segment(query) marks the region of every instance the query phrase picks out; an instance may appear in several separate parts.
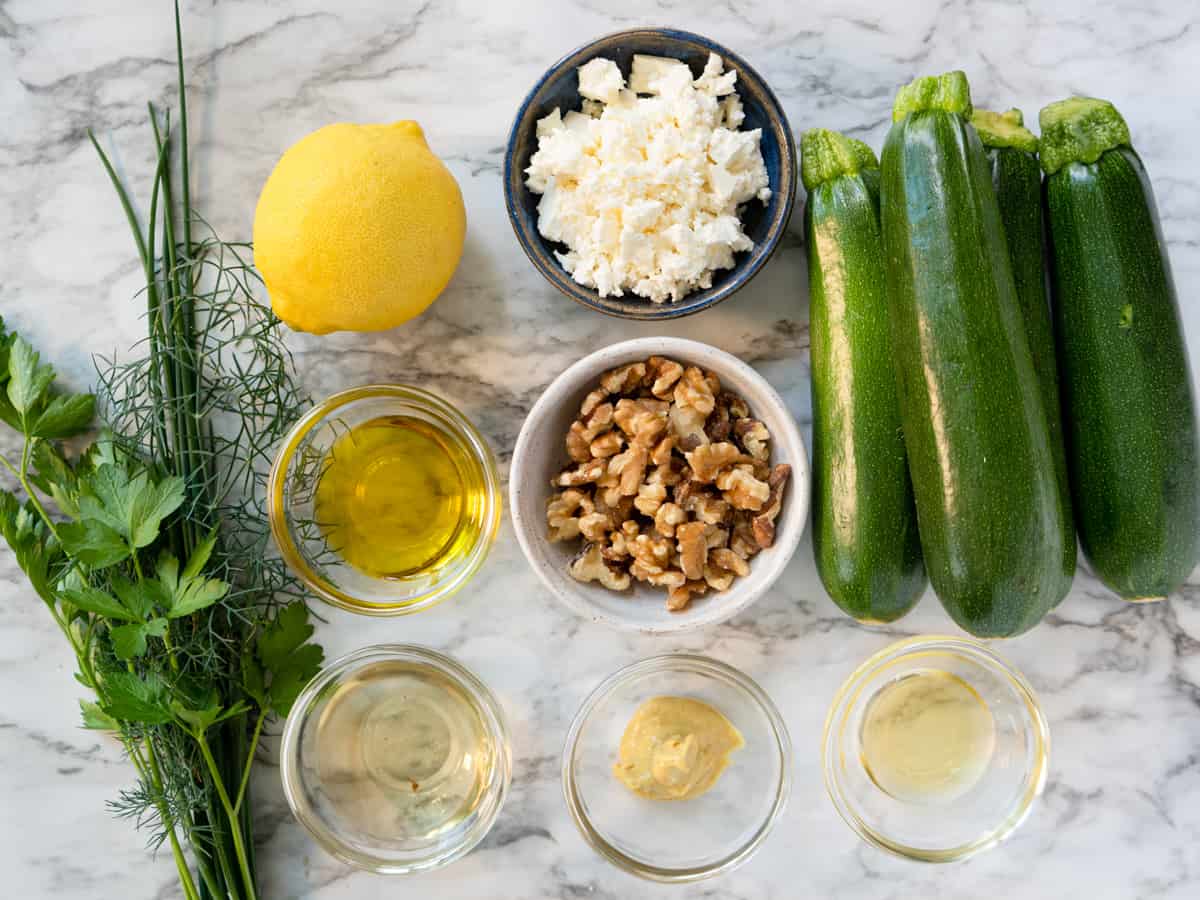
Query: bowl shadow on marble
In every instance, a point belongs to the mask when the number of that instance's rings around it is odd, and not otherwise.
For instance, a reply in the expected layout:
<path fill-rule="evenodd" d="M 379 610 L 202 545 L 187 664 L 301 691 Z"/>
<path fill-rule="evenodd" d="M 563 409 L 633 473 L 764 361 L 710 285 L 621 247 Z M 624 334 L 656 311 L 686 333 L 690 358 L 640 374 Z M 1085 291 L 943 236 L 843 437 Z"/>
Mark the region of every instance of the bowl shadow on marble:
<path fill-rule="evenodd" d="M 690 315 L 718 304 L 747 284 L 769 260 L 784 234 L 792 212 L 796 181 L 794 139 L 781 104 L 761 76 L 741 56 L 702 36 L 669 28 L 638 28 L 603 36 L 573 51 L 549 68 L 524 99 L 511 129 L 504 161 L 504 191 L 509 218 L 519 243 L 537 270 L 563 294 L 585 307 L 617 317 L 646 321 L 671 319 Z M 773 196 L 767 205 L 752 200 L 740 210 L 744 229 L 755 245 L 752 250 L 738 255 L 734 268 L 717 272 L 709 289 L 697 291 L 674 303 L 657 304 L 631 294 L 621 297 L 601 297 L 596 290 L 577 284 L 560 264 L 553 253 L 567 249 L 542 237 L 537 229 L 538 196 L 524 186 L 525 171 L 536 148 L 536 122 L 557 108 L 564 111 L 580 109 L 577 68 L 600 55 L 613 60 L 627 77 L 636 53 L 681 59 L 699 76 L 711 52 L 721 56 L 727 68 L 738 71 L 737 90 L 745 111 L 744 129 L 762 129 L 761 147 Z"/>
<path fill-rule="evenodd" d="M 521 428 L 512 459 L 509 484 L 510 513 L 517 538 L 530 565 L 553 596 L 582 617 L 624 631 L 660 634 L 690 631 L 730 619 L 766 594 L 784 571 L 804 533 L 808 514 L 810 479 L 807 452 L 800 432 L 786 404 L 763 377 L 732 355 L 702 343 L 671 337 L 647 337 L 611 345 L 581 359 L 554 380 L 534 405 Z M 563 444 L 568 427 L 578 416 L 580 403 L 605 371 L 632 362 L 640 362 L 653 355 L 661 355 L 715 372 L 725 387 L 743 396 L 753 416 L 764 422 L 772 436 L 772 461 L 789 463 L 793 469 L 784 494 L 774 545 L 751 559 L 750 574 L 736 580 L 728 591 L 704 594 L 683 611 L 671 612 L 665 609 L 666 590 L 636 582 L 629 591 L 613 592 L 596 583 L 581 583 L 568 574 L 568 565 L 580 550 L 579 541 L 549 542 L 545 508 L 553 490 L 551 480 L 569 462 Z"/>

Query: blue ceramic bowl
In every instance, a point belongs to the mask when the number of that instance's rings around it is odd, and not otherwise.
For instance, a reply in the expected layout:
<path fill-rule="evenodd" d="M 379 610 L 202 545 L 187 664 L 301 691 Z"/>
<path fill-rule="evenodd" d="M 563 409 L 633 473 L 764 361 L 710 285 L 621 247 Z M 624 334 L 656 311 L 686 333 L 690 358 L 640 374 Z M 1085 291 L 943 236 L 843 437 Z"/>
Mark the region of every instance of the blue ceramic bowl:
<path fill-rule="evenodd" d="M 637 28 L 604 36 L 577 49 L 554 64 L 534 86 L 521 105 L 511 131 L 505 157 L 504 185 L 508 215 L 524 252 L 547 280 L 569 297 L 587 307 L 617 317 L 647 321 L 683 317 L 708 308 L 727 298 L 752 279 L 774 252 L 784 232 L 793 206 L 796 180 L 794 140 L 783 109 L 765 81 L 737 54 L 706 38 L 687 32 L 664 28 Z M 756 246 L 737 257 L 735 267 L 714 273 L 712 288 L 693 292 L 678 302 L 657 304 L 635 295 L 601 298 L 595 290 L 575 283 L 553 255 L 567 248 L 543 238 L 537 230 L 537 196 L 525 186 L 525 171 L 537 146 L 536 122 L 557 107 L 564 112 L 581 109 L 577 68 L 599 55 L 613 60 L 628 78 L 634 53 L 670 57 L 686 62 L 698 78 L 711 51 L 721 56 L 727 69 L 737 70 L 736 89 L 746 112 L 742 130 L 762 128 L 761 148 L 773 196 L 766 206 L 753 199 L 740 210 L 744 229 Z"/>

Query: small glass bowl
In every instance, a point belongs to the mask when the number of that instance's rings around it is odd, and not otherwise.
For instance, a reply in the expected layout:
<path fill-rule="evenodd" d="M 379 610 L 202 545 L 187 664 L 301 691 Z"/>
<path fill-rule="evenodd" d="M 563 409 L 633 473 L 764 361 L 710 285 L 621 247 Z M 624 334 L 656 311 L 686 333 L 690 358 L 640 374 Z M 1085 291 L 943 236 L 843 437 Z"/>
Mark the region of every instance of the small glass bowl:
<path fill-rule="evenodd" d="M 697 881 L 732 870 L 752 856 L 782 814 L 789 795 L 791 748 L 786 726 L 772 701 L 752 679 L 730 666 L 707 657 L 673 652 L 629 665 L 606 679 L 587 697 L 571 725 L 563 751 L 562 778 L 568 810 L 586 841 L 602 856 L 623 870 L 652 881 L 680 883 Z M 690 801 L 656 801 L 637 796 L 615 777 L 613 767 L 624 730 L 639 706 L 648 699 L 664 695 L 692 697 L 715 707 L 742 733 L 746 745 L 733 753 L 728 767 L 709 791 Z"/>
<path fill-rule="evenodd" d="M 308 588 L 329 603 L 353 612 L 376 616 L 402 615 L 424 610 L 455 593 L 479 570 L 497 533 L 501 518 L 501 491 L 494 458 L 484 438 L 460 412 L 435 395 L 410 385 L 380 385 L 362 386 L 333 395 L 302 417 L 280 445 L 271 471 L 268 489 L 269 519 L 273 537 L 286 563 Z M 481 487 L 468 492 L 466 514 L 478 536 L 470 546 L 434 567 L 412 575 L 385 578 L 369 575 L 344 561 L 328 545 L 321 528 L 314 522 L 314 498 L 323 467 L 334 441 L 359 424 L 381 417 L 400 415 L 421 420 L 433 428 L 447 445 L 461 452 L 463 482 Z"/>
<path fill-rule="evenodd" d="M 345 655 L 322 670 L 299 695 L 288 716 L 281 739 L 280 764 L 283 791 L 294 816 L 326 851 L 352 866 L 381 874 L 398 875 L 438 869 L 467 854 L 487 835 L 503 804 L 511 781 L 511 745 L 500 706 L 491 692 L 473 673 L 448 656 L 418 645 L 374 645 Z M 482 724 L 491 750 L 483 786 L 469 814 L 431 835 L 405 833 L 399 814 L 395 816 L 396 831 L 387 835 L 367 831 L 340 814 L 331 792 L 322 782 L 317 732 L 340 688 L 365 674 L 373 667 L 399 664 L 427 667 L 451 683 L 460 691 Z"/>
<path fill-rule="evenodd" d="M 895 855 L 919 861 L 941 863 L 962 860 L 990 848 L 1009 836 L 1026 818 L 1046 783 L 1050 737 L 1048 727 L 1034 692 L 1024 677 L 976 640 L 948 636 L 922 636 L 898 642 L 877 653 L 860 666 L 839 689 L 828 714 L 823 736 L 823 763 L 826 788 L 840 815 L 863 840 Z M 995 737 L 991 757 L 975 783 L 958 793 L 928 803 L 899 799 L 881 789 L 871 777 L 864 759 L 862 731 L 866 714 L 878 692 L 902 677 L 934 671 L 951 674 L 964 681 L 991 713 Z"/>

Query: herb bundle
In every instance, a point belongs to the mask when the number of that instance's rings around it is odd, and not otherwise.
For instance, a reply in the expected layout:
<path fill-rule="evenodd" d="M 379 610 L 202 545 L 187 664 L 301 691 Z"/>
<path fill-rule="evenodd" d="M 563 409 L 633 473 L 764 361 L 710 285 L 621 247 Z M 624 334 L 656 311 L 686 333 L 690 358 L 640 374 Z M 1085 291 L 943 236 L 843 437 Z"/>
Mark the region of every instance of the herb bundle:
<path fill-rule="evenodd" d="M 94 695 L 82 703 L 83 725 L 116 735 L 136 770 L 139 782 L 113 802 L 115 812 L 151 829 L 153 847 L 169 844 L 186 900 L 252 900 L 257 897 L 249 791 L 251 767 L 267 716 L 285 713 L 323 660 L 298 585 L 269 549 L 263 498 L 272 449 L 307 402 L 295 383 L 277 318 L 255 298 L 257 275 L 245 260 L 248 246 L 222 242 L 191 209 L 180 20 L 175 8 L 179 87 L 178 135 L 152 105 L 148 115 L 158 157 L 145 232 L 124 187 L 98 143 L 91 137 L 129 220 L 145 273 L 148 335 L 132 361 L 99 360 L 101 434 L 81 453 L 69 457 L 60 442 L 90 430 L 97 410 L 96 397 L 60 391 L 53 370 L 24 339 L 0 326 L 0 418 L 23 438 L 18 459 L 0 458 L 25 496 L 0 490 L 0 531 L 77 658 L 77 680 Z"/>

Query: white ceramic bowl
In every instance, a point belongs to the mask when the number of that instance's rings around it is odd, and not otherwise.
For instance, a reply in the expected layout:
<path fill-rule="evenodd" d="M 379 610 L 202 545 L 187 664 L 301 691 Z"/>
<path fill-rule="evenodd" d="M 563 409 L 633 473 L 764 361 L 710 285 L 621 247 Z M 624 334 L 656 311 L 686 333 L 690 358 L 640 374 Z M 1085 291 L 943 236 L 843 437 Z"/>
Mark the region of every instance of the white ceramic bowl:
<path fill-rule="evenodd" d="M 810 479 L 807 453 L 796 422 L 781 398 L 763 377 L 734 356 L 703 343 L 670 337 L 650 337 L 626 341 L 601 349 L 569 367 L 549 385 L 528 414 L 517 439 L 510 471 L 510 504 L 515 533 L 530 564 L 554 597 L 583 617 L 623 630 L 657 633 L 688 631 L 728 619 L 761 597 L 781 575 L 803 534 L 809 506 Z M 585 395 L 596 386 L 603 371 L 659 355 L 715 372 L 724 387 L 744 397 L 752 415 L 764 423 L 772 436 L 772 463 L 787 462 L 793 467 L 780 512 L 774 546 L 753 557 L 749 576 L 737 579 L 729 590 L 697 597 L 685 611 L 671 612 L 665 609 L 666 590 L 636 582 L 630 591 L 612 592 L 597 584 L 578 582 L 567 573 L 568 564 L 580 549 L 577 541 L 551 543 L 548 538 L 545 508 L 552 491 L 551 480 L 569 462 L 563 441 Z"/>

